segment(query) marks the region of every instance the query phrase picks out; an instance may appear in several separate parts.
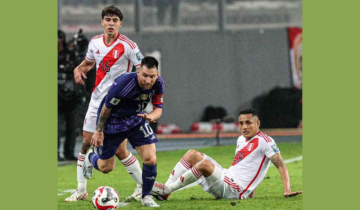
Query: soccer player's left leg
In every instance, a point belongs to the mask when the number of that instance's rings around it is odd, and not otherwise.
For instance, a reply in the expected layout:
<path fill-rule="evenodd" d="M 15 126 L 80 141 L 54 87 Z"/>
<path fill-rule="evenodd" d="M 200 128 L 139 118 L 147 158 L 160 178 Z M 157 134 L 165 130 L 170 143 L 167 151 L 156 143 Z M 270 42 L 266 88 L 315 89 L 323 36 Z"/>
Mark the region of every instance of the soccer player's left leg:
<path fill-rule="evenodd" d="M 157 175 L 156 153 L 156 149 L 155 144 L 146 144 L 148 145 L 144 145 L 137 147 L 136 146 L 137 153 L 138 152 L 142 159 L 143 163 L 142 179 L 143 183 L 142 197 L 146 196 L 151 194 L 151 191 Z"/>

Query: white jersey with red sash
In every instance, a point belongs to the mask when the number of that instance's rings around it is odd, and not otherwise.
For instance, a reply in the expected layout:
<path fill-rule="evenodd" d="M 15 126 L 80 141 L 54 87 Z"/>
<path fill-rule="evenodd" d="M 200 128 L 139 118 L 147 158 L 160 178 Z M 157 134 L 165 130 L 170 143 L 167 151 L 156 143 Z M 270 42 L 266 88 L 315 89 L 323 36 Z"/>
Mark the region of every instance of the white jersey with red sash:
<path fill-rule="evenodd" d="M 239 197 L 239 199 L 243 199 L 247 197 L 261 182 L 264 178 L 269 168 L 270 164 L 270 158 L 274 155 L 279 152 L 279 150 L 274 140 L 270 137 L 260 131 L 253 138 L 248 141 L 242 136 L 239 137 L 237 141 L 237 146 L 235 154 L 234 160 L 231 167 L 225 172 L 233 178 L 234 182 L 240 186 L 241 190 Z M 226 182 L 226 176 L 225 179 Z"/>
<path fill-rule="evenodd" d="M 96 62 L 96 79 L 91 98 L 90 106 L 97 108 L 116 78 L 122 74 L 131 71 L 133 64 L 136 68 L 140 66 L 143 56 L 139 50 L 136 44 L 130 40 L 125 36 L 119 33 L 113 43 L 107 45 L 105 41 L 105 36 L 104 34 L 93 37 L 89 44 L 88 50 L 86 56 L 86 60 L 93 62 Z"/>

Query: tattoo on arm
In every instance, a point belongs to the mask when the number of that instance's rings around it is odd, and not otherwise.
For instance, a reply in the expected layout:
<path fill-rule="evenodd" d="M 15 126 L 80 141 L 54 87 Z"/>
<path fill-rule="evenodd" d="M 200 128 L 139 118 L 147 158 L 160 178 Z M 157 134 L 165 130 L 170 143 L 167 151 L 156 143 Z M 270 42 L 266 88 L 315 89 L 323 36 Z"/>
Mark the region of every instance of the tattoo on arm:
<path fill-rule="evenodd" d="M 273 155 L 270 159 L 272 162 L 276 167 L 276 168 L 283 167 L 284 165 L 283 159 L 282 158 L 278 152 L 277 154 Z"/>
<path fill-rule="evenodd" d="M 98 132 L 102 132 L 104 127 L 104 125 L 106 121 L 110 114 L 111 110 L 111 108 L 107 108 L 105 104 L 104 104 L 101 110 L 100 116 L 99 117 L 99 121 L 97 126 L 96 129 Z"/>

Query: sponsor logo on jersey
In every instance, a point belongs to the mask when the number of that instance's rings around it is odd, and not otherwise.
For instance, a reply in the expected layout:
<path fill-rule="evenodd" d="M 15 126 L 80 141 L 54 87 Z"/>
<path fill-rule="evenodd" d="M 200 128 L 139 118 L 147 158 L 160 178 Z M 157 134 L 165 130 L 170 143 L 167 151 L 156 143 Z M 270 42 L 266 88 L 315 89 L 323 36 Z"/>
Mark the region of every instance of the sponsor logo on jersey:
<path fill-rule="evenodd" d="M 97 49 L 96 54 L 100 54 L 99 49 L 98 51 Z"/>
<path fill-rule="evenodd" d="M 114 49 L 113 54 L 114 59 L 117 59 L 119 56 L 120 55 L 119 50 L 115 50 Z"/>
<path fill-rule="evenodd" d="M 137 60 L 140 61 L 145 57 L 140 53 L 142 52 L 137 52 L 139 53 L 136 53 Z"/>
<path fill-rule="evenodd" d="M 114 98 L 111 99 L 110 103 L 114 105 L 117 105 L 121 100 L 122 99 L 118 99 L 114 97 Z"/>
<path fill-rule="evenodd" d="M 148 98 L 148 94 L 141 94 L 140 99 L 143 100 L 147 100 Z"/>
<path fill-rule="evenodd" d="M 250 143 L 247 148 L 249 150 L 247 151 L 251 151 L 253 147 L 253 143 Z"/>

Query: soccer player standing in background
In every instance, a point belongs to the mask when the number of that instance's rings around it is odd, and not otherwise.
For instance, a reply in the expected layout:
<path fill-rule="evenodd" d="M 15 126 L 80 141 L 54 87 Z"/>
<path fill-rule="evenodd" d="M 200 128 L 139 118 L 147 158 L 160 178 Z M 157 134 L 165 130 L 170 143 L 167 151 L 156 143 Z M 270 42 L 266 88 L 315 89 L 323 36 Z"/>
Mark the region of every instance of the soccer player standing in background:
<path fill-rule="evenodd" d="M 86 73 L 92 69 L 96 63 L 97 70 L 96 75 L 96 79 L 88 109 L 84 120 L 83 133 L 83 141 L 81 150 L 78 156 L 77 167 L 77 180 L 78 184 L 77 189 L 71 196 L 64 200 L 68 202 L 72 202 L 86 199 L 88 195 L 87 188 L 87 180 L 83 175 L 82 168 L 88 148 L 89 149 L 92 136 L 96 128 L 97 111 L 101 101 L 105 96 L 116 78 L 125 73 L 130 72 L 133 65 L 138 68 L 143 57 L 136 44 L 123 35 L 119 34 L 119 29 L 122 25 L 123 15 L 119 9 L 112 5 L 103 9 L 101 24 L 104 30 L 104 34 L 93 37 L 89 44 L 88 50 L 85 58 L 81 64 L 74 69 L 74 78 L 77 84 L 85 85 L 82 77 L 86 78 Z M 137 158 L 126 149 L 127 139 L 119 145 L 116 155 L 123 164 L 130 175 L 137 184 L 135 191 L 132 196 L 137 200 L 141 200 L 142 172 Z"/>

